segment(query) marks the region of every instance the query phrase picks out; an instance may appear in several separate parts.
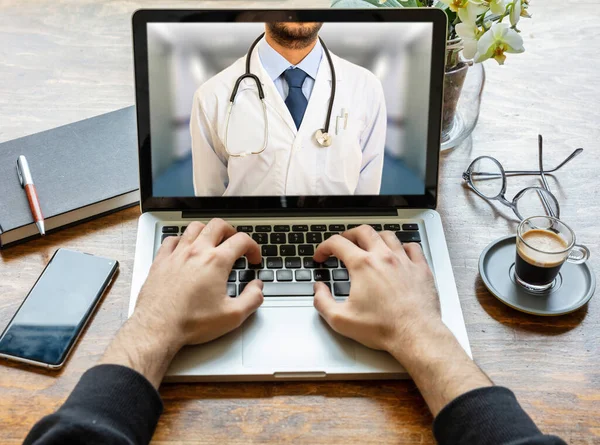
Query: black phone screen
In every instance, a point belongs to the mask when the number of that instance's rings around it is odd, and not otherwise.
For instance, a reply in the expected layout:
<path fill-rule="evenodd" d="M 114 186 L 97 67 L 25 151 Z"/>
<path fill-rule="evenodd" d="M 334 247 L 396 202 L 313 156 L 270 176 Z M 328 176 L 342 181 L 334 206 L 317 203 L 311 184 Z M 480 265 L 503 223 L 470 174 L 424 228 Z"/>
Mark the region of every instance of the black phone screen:
<path fill-rule="evenodd" d="M 58 249 L 52 258 L 0 338 L 0 354 L 3 354 L 56 366 L 62 363 L 110 281 L 118 266 L 117 261 L 64 249 Z"/>

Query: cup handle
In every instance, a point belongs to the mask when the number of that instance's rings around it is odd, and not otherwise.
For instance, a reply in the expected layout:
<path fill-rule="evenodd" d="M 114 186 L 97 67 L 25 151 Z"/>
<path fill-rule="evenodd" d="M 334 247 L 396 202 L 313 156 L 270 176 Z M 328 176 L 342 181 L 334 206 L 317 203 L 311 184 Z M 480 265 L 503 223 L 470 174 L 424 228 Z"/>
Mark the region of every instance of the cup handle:
<path fill-rule="evenodd" d="M 576 264 L 583 264 L 589 259 L 590 255 L 590 251 L 586 246 L 582 245 L 576 244 L 572 249 L 567 259 L 568 262 Z"/>

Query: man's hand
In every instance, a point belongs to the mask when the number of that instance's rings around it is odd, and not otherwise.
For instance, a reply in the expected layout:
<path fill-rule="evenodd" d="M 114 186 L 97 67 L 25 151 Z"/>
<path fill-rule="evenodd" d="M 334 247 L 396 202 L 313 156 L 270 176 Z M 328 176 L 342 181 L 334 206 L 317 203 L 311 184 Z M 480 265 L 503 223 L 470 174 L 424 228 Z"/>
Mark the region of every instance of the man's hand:
<path fill-rule="evenodd" d="M 227 279 L 235 260 L 245 255 L 250 263 L 256 264 L 262 260 L 259 246 L 245 233 L 237 233 L 232 226 L 219 219 L 213 219 L 206 225 L 196 222 L 191 223 L 181 237 L 170 237 L 166 239 L 157 254 L 146 281 L 140 292 L 133 315 L 125 324 L 107 350 L 101 362 L 127 366 L 143 374 L 154 386 L 158 387 L 170 362 L 181 347 L 203 343 L 213 340 L 239 327 L 263 302 L 262 282 L 255 280 L 249 283 L 237 298 L 228 297 L 226 291 Z"/>
<path fill-rule="evenodd" d="M 380 234 L 369 226 L 364 225 L 339 235 L 335 235 L 318 246 L 314 257 L 315 261 L 321 262 L 334 255 L 344 262 L 349 272 L 352 284 L 349 298 L 343 303 L 336 303 L 326 285 L 317 282 L 314 304 L 316 308 L 334 330 L 372 348 L 390 351 L 397 344 L 408 344 L 418 335 L 422 334 L 425 327 L 437 328 L 442 324 L 438 297 L 433 277 L 420 246 L 414 242 L 403 246 L 394 233 L 385 231 Z"/>
<path fill-rule="evenodd" d="M 139 295 L 134 316 L 141 323 L 156 331 L 168 333 L 178 339 L 182 346 L 204 343 L 219 337 L 240 326 L 263 302 L 262 282 L 258 280 L 251 281 L 237 298 L 227 297 L 226 288 L 227 279 L 235 260 L 245 255 L 250 263 L 256 264 L 261 262 L 260 247 L 246 233 L 238 232 L 230 225 L 220 219 L 213 219 L 207 225 L 197 222 L 191 223 L 181 237 L 170 237 L 166 239 L 156 256 L 148 277 Z"/>
<path fill-rule="evenodd" d="M 335 235 L 319 245 L 314 256 L 315 261 L 322 262 L 333 255 L 345 263 L 352 283 L 349 298 L 344 302 L 337 303 L 324 283 L 316 283 L 314 304 L 316 308 L 334 330 L 371 348 L 388 351 L 403 365 L 415 381 L 434 416 L 450 401 L 473 389 L 493 384 L 470 359 L 441 319 L 439 301 L 433 278 L 420 246 L 416 244 L 402 245 L 392 232 L 377 233 L 369 226 L 364 225 L 339 235 Z"/>

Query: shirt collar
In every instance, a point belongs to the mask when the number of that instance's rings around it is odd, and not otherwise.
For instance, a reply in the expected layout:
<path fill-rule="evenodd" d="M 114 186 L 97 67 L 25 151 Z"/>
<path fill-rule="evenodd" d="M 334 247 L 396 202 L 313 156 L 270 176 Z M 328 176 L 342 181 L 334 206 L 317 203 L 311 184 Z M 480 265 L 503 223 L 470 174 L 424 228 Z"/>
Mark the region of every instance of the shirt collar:
<path fill-rule="evenodd" d="M 315 80 L 320 66 L 323 50 L 319 39 L 309 54 L 297 65 L 290 64 L 287 60 L 268 44 L 268 42 L 263 38 L 258 47 L 258 52 L 262 65 L 272 81 L 281 76 L 284 71 L 291 67 L 296 67 L 301 69 L 308 74 L 311 78 Z"/>

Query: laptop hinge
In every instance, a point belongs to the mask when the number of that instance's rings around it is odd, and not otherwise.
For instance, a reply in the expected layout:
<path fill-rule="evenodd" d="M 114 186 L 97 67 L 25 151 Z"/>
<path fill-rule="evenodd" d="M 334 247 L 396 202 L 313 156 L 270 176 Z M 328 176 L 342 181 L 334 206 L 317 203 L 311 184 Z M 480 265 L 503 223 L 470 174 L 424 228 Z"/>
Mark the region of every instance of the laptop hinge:
<path fill-rule="evenodd" d="M 398 211 L 394 208 L 391 207 L 387 208 L 363 208 L 351 209 L 347 208 L 341 209 L 271 209 L 258 210 L 250 209 L 204 210 L 182 211 L 182 218 L 229 217 L 242 217 L 246 218 L 259 217 L 264 217 L 267 215 L 270 217 L 288 217 L 293 216 L 316 217 L 341 216 L 396 216 Z"/>

